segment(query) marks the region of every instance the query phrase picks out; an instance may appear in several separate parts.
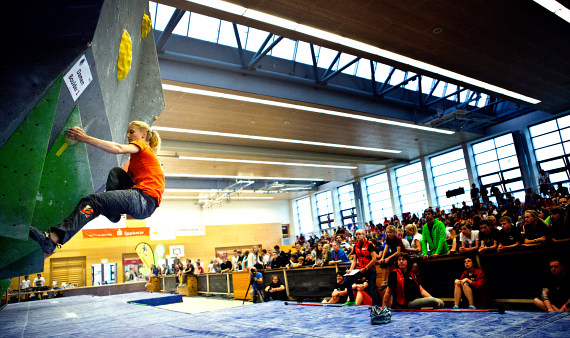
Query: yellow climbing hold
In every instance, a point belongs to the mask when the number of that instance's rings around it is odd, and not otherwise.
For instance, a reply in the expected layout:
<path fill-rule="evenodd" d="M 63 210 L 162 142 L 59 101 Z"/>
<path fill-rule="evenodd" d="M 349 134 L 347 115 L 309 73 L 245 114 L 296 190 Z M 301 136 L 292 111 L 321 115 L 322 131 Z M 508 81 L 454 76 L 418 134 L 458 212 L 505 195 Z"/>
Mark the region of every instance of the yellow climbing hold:
<path fill-rule="evenodd" d="M 118 63 L 117 68 L 117 80 L 120 81 L 126 77 L 130 71 L 132 58 L 132 45 L 130 36 L 124 28 L 119 49 Z"/>
<path fill-rule="evenodd" d="M 151 28 L 151 21 L 148 15 L 146 14 L 143 15 L 142 26 L 142 30 L 141 34 L 142 38 L 146 38 L 147 34 L 150 32 Z"/>

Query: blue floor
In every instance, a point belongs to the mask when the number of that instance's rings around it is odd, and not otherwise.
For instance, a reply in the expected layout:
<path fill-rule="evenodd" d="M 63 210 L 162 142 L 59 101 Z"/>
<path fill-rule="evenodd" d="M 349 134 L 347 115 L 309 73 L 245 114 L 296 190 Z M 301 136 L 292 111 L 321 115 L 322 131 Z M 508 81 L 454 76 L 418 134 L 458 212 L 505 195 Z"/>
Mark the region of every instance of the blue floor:
<path fill-rule="evenodd" d="M 0 332 L 2 337 L 54 336 L 109 337 L 128 335 L 155 337 L 210 336 L 243 337 L 263 336 L 282 337 L 339 337 L 356 336 L 361 337 L 376 336 L 451 337 L 455 336 L 468 337 L 490 336 L 505 337 L 569 337 L 570 314 L 516 311 L 508 311 L 503 315 L 496 313 L 436 313 L 392 312 L 392 323 L 374 327 L 370 323 L 368 306 L 339 307 L 299 306 L 285 305 L 281 302 L 262 303 L 249 306 L 195 314 L 180 313 L 149 306 L 127 304 L 128 301 L 161 297 L 160 294 L 136 293 L 131 294 L 100 297 L 84 296 L 66 297 L 48 300 L 10 304 L 0 312 Z"/>

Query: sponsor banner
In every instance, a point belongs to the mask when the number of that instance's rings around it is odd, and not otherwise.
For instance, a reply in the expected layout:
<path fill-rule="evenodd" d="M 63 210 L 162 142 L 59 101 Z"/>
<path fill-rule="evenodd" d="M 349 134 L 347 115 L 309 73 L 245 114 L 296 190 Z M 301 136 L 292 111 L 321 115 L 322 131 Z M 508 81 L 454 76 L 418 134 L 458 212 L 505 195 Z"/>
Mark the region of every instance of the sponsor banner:
<path fill-rule="evenodd" d="M 194 225 L 196 226 L 188 225 L 181 225 L 176 228 L 176 237 L 181 236 L 205 236 L 205 226 L 201 225 Z"/>
<path fill-rule="evenodd" d="M 95 229 L 86 229 L 82 230 L 83 238 L 105 238 L 120 237 L 143 236 L 150 236 L 149 227 L 134 227 L 132 228 L 117 228 Z"/>

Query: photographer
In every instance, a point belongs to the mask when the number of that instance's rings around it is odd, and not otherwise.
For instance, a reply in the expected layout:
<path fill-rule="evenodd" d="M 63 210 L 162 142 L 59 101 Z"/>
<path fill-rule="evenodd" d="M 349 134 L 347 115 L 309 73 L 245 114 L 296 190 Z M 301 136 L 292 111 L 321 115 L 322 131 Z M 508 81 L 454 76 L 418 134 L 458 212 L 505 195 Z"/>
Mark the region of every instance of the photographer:
<path fill-rule="evenodd" d="M 253 267 L 252 267 L 250 271 L 250 277 L 251 291 L 252 299 L 254 303 L 262 302 L 263 301 L 263 297 L 262 292 L 264 286 L 263 281 L 263 277 L 261 273 L 257 271 L 257 268 Z"/>

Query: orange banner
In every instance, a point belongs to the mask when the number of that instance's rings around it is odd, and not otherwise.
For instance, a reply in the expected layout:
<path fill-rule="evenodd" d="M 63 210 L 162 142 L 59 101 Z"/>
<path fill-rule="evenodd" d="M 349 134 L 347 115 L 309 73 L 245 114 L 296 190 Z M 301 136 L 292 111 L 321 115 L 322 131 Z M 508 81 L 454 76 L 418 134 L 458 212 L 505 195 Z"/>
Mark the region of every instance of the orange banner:
<path fill-rule="evenodd" d="M 141 236 L 150 236 L 149 227 L 133 227 L 131 228 L 118 228 L 96 229 L 92 229 L 82 230 L 83 238 L 107 238 L 118 237 Z"/>

